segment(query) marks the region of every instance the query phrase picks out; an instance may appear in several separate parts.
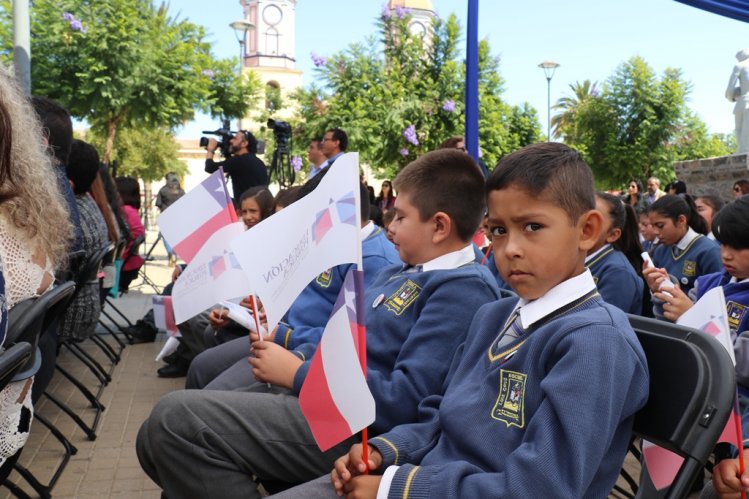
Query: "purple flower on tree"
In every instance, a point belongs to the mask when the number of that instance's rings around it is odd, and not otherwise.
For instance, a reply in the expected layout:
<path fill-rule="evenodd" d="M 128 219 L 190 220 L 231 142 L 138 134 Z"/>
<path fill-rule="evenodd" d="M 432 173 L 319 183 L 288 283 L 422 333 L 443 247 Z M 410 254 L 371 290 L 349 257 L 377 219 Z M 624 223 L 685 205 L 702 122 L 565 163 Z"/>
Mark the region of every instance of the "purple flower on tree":
<path fill-rule="evenodd" d="M 419 146 L 419 142 L 414 125 L 409 125 L 403 132 L 404 138 L 410 143 L 415 146 Z"/>
<path fill-rule="evenodd" d="M 391 15 L 391 11 L 387 4 L 382 5 L 381 19 L 386 20 L 390 19 Z"/>
<path fill-rule="evenodd" d="M 402 6 L 396 6 L 396 9 L 395 9 L 397 17 L 402 20 L 403 19 L 409 14 L 410 14 L 410 9 L 401 7 Z"/>
<path fill-rule="evenodd" d="M 313 63 L 316 67 L 321 67 L 326 65 L 327 61 L 325 57 L 320 56 L 314 52 L 311 52 L 310 55 L 311 58 Z"/>
<path fill-rule="evenodd" d="M 71 21 L 70 22 L 70 28 L 74 31 L 78 31 L 82 33 L 85 33 L 86 31 L 83 26 L 80 20 L 75 19 Z"/>
<path fill-rule="evenodd" d="M 291 158 L 291 164 L 295 172 L 299 172 L 301 170 L 303 161 L 301 157 L 299 156 L 295 156 Z"/>
<path fill-rule="evenodd" d="M 63 20 L 67 22 L 71 22 L 75 20 L 75 19 L 72 13 L 68 12 L 64 12 L 63 15 Z"/>
<path fill-rule="evenodd" d="M 206 70 L 202 70 L 201 73 L 202 75 L 207 77 L 212 80 L 214 78 L 215 74 L 213 70 L 209 69 L 204 69 Z"/>
<path fill-rule="evenodd" d="M 399 150 L 399 153 L 403 156 L 408 156 L 409 154 L 410 153 L 408 148 L 403 148 Z"/>
<path fill-rule="evenodd" d="M 455 101 L 448 99 L 443 102 L 442 109 L 445 111 L 450 112 L 454 112 L 456 108 L 456 104 Z"/>

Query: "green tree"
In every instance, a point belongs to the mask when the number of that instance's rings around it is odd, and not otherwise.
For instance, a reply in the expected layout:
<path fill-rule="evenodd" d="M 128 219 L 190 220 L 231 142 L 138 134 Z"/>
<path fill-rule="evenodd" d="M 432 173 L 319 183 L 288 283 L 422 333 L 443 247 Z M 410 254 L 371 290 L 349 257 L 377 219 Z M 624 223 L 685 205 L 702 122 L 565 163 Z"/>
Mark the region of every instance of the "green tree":
<path fill-rule="evenodd" d="M 223 59 L 214 61 L 210 68 L 203 70 L 202 74 L 210 79 L 210 84 L 206 101 L 209 113 L 213 119 L 223 119 L 244 118 L 252 109 L 252 105 L 257 102 L 262 90 L 262 83 L 255 72 L 244 72 L 241 78 L 236 72 L 237 59 Z"/>
<path fill-rule="evenodd" d="M 559 131 L 567 143 L 579 149 L 593 170 L 600 188 L 616 188 L 633 178 L 643 179 L 653 175 L 666 181 L 674 178 L 673 163 L 684 159 L 726 154 L 728 146 L 717 137 L 710 137 L 705 124 L 689 110 L 686 101 L 690 88 L 678 69 L 667 68 L 660 77 L 641 57 L 633 57 L 618 67 L 612 76 L 607 79 L 600 94 L 595 94 L 587 82 L 572 85 L 574 97 L 559 101 L 557 108 L 563 111 L 556 116 Z"/>
<path fill-rule="evenodd" d="M 559 99 L 552 109 L 561 111 L 552 117 L 551 121 L 552 131 L 555 137 L 559 138 L 563 138 L 568 142 L 575 142 L 576 138 L 575 119 L 579 109 L 581 109 L 587 100 L 597 95 L 596 83 L 586 79 L 583 83 L 578 82 L 568 85 L 572 91 L 572 96 L 565 96 Z"/>
<path fill-rule="evenodd" d="M 34 94 L 47 96 L 60 102 L 68 108 L 75 117 L 86 119 L 94 128 L 106 130 L 106 139 L 103 149 L 103 161 L 110 161 L 118 128 L 122 126 L 175 127 L 192 118 L 196 107 L 204 107 L 212 81 L 201 71 L 211 68 L 212 62 L 202 27 L 185 20 L 177 20 L 168 14 L 166 5 L 154 6 L 150 0 L 35 0 L 31 10 L 32 48 L 32 90 Z M 4 0 L 6 14 L 3 22 L 8 23 L 8 1 Z M 7 58 L 9 40 L 5 40 L 6 46 L 3 53 Z"/>
<path fill-rule="evenodd" d="M 356 43 L 326 59 L 315 56 L 319 86 L 312 86 L 297 92 L 303 124 L 296 133 L 305 137 L 320 136 L 326 128 L 337 126 L 345 129 L 349 135 L 352 150 L 357 150 L 378 175 L 392 178 L 407 163 L 424 152 L 435 149 L 447 137 L 463 134 L 464 124 L 463 110 L 464 66 L 459 56 L 460 27 L 455 16 L 434 20 L 431 27 L 429 44 L 408 29 L 409 14 L 401 16 L 385 14 L 378 21 L 380 44 L 371 38 L 362 43 Z M 491 165 L 505 154 L 525 144 L 537 141 L 540 134 L 540 126 L 534 110 L 526 105 L 514 109 L 501 100 L 503 82 L 498 72 L 499 60 L 491 55 L 488 41 L 480 42 L 479 60 L 480 144 L 486 162 Z"/>

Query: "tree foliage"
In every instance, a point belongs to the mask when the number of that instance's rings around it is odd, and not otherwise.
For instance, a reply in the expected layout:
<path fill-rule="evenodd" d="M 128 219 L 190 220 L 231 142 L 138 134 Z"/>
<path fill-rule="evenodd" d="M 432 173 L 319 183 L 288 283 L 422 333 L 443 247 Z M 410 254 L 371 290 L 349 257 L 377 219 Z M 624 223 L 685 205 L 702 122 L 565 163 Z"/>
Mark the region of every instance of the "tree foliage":
<path fill-rule="evenodd" d="M 574 96 L 561 98 L 554 107 L 562 112 L 554 116 L 555 131 L 566 143 L 579 149 L 593 170 L 600 188 L 618 188 L 632 178 L 644 179 L 653 175 L 667 181 L 674 178 L 673 162 L 729 153 L 725 142 L 710 136 L 704 123 L 689 110 L 686 101 L 690 89 L 688 83 L 683 80 L 680 70 L 668 68 L 659 77 L 641 57 L 633 57 L 618 67 L 612 76 L 607 79 L 600 93 L 587 81 L 570 85 Z"/>
<path fill-rule="evenodd" d="M 434 20 L 428 42 L 408 29 L 409 14 L 399 10 L 399 14 L 384 13 L 378 21 L 380 45 L 372 38 L 351 45 L 327 59 L 316 57 L 316 72 L 321 85 L 300 90 L 297 94 L 303 124 L 296 133 L 305 137 L 321 136 L 326 128 L 341 127 L 347 131 L 352 150 L 358 150 L 377 174 L 391 178 L 407 163 L 426 151 L 433 150 L 444 140 L 455 135 L 462 135 L 464 127 L 463 102 L 465 68 L 459 56 L 460 27 L 455 16 Z M 484 160 L 492 166 L 502 156 L 521 146 L 537 141 L 540 136 L 540 127 L 535 111 L 527 105 L 514 108 L 502 101 L 502 80 L 498 73 L 499 60 L 491 55 L 488 41 L 480 42 L 479 62 L 480 142 Z"/>
<path fill-rule="evenodd" d="M 245 117 L 252 109 L 252 104 L 256 103 L 262 91 L 262 83 L 255 72 L 245 72 L 241 78 L 237 77 L 237 59 L 222 59 L 213 62 L 211 69 L 203 70 L 203 74 L 210 79 L 210 83 L 207 101 L 209 113 L 213 119 L 232 119 Z"/>

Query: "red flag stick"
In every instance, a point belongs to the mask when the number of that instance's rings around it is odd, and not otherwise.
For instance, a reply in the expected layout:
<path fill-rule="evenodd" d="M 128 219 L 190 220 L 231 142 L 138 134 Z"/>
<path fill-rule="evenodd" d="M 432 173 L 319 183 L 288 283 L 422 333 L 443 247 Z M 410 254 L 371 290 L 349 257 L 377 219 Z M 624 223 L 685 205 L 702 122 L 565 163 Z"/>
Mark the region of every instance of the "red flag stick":
<path fill-rule="evenodd" d="M 367 375 L 366 342 L 366 327 L 362 323 L 358 324 L 359 344 L 359 358 L 365 379 Z M 368 428 L 366 427 L 362 429 L 362 458 L 365 464 L 365 474 L 369 474 L 368 462 L 369 458 L 368 445 Z M 360 321 L 364 318 L 357 318 Z"/>
<path fill-rule="evenodd" d="M 738 443 L 739 447 L 738 451 L 739 469 L 739 475 L 743 476 L 745 469 L 745 464 L 743 448 L 743 436 L 742 431 L 741 422 L 739 417 L 734 417 L 736 432 L 738 439 Z M 737 390 L 734 402 L 734 410 L 737 416 L 741 414 L 739 411 L 738 396 L 738 390 Z M 747 497 L 746 492 L 742 487 L 741 494 L 741 498 L 746 499 Z"/>
<path fill-rule="evenodd" d="M 492 244 L 489 244 L 484 254 L 483 258 L 481 262 L 481 265 L 484 265 L 488 258 L 489 253 L 492 249 Z"/>

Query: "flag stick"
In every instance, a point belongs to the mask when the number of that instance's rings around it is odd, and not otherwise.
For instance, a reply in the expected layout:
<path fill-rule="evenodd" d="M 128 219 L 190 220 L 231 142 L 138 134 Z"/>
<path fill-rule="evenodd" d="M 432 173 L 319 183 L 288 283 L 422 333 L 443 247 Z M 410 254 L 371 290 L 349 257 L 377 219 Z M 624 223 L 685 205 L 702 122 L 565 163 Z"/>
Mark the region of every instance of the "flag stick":
<path fill-rule="evenodd" d="M 488 256 L 490 252 L 492 249 L 492 244 L 489 244 L 484 254 L 483 258 L 481 262 L 481 265 L 484 265 L 488 258 Z"/>
<path fill-rule="evenodd" d="M 365 379 L 366 379 L 367 375 L 366 342 L 366 329 L 363 324 L 359 324 L 358 328 L 359 338 L 359 357 Z M 366 427 L 362 429 L 362 458 L 365 464 L 365 474 L 369 474 L 368 461 L 369 461 L 368 442 L 368 428 Z"/>
<path fill-rule="evenodd" d="M 745 469 L 745 464 L 743 448 L 743 438 L 742 431 L 741 422 L 739 417 L 734 417 L 734 420 L 736 429 L 736 433 L 738 437 L 738 445 L 739 475 L 743 476 Z M 739 411 L 738 396 L 738 389 L 737 389 L 735 398 L 734 403 L 734 410 L 737 416 L 741 414 Z M 746 499 L 746 492 L 742 487 L 741 494 L 741 498 Z"/>
<path fill-rule="evenodd" d="M 259 321 L 258 316 L 257 299 L 255 293 L 252 294 L 247 297 L 251 304 L 253 312 L 253 316 L 257 333 L 261 344 L 264 340 L 264 339 L 260 329 Z M 271 383 L 267 382 L 267 388 L 271 388 Z"/>

